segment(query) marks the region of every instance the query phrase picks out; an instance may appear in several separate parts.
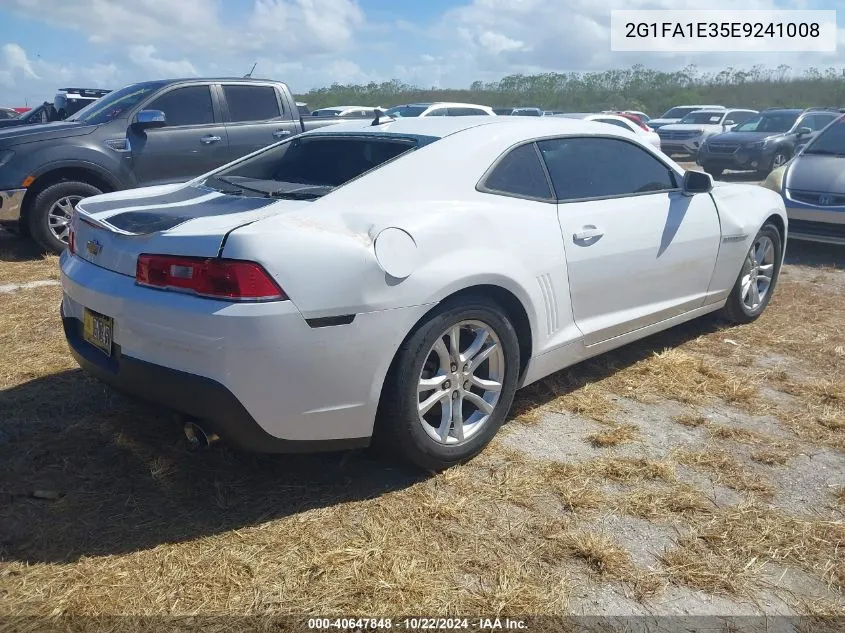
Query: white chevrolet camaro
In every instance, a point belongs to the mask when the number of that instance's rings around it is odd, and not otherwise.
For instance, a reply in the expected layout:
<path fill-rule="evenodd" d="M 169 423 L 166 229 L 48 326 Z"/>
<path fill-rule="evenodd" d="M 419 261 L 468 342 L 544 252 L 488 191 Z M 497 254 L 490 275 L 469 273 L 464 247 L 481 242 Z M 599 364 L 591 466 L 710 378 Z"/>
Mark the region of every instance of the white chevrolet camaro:
<path fill-rule="evenodd" d="M 61 257 L 63 325 L 72 351 L 82 368 L 119 389 L 166 406 L 243 449 L 267 452 L 330 450 L 376 444 L 426 469 L 440 469 L 472 457 L 489 442 L 505 419 L 516 389 L 582 360 L 717 309 L 733 322 L 747 322 L 761 315 L 775 288 L 785 246 L 787 221 L 781 196 L 754 185 L 716 184 L 704 173 L 684 170 L 635 135 L 607 125 L 557 117 L 435 117 L 352 123 L 324 128 L 278 143 L 190 182 L 106 194 L 84 200 L 77 206 L 68 250 Z"/>

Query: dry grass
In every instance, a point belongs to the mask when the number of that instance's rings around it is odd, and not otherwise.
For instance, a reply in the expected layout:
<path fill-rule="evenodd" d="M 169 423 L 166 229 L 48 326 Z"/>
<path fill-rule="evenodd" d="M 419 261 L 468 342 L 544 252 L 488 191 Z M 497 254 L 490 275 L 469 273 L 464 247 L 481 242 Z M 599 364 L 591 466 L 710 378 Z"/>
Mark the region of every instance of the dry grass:
<path fill-rule="evenodd" d="M 365 614 L 410 613 L 561 614 L 570 611 L 570 576 L 588 570 L 590 599 L 621 583 L 645 600 L 667 582 L 726 595 L 755 595 L 766 565 L 800 568 L 841 596 L 845 582 L 842 523 L 751 505 L 719 508 L 703 491 L 676 481 L 677 463 L 707 472 L 716 483 L 764 498 L 775 490 L 746 458 L 697 444 L 667 456 L 648 447 L 634 425 L 618 423 L 625 399 L 658 405 L 668 399 L 690 405 L 691 412 L 674 420 L 681 425 L 704 428 L 711 439 L 748 444 L 752 461 L 789 470 L 788 458 L 799 445 L 842 449 L 845 320 L 840 301 L 786 279 L 767 313 L 755 323 L 725 331 L 696 326 L 634 345 L 560 373 L 521 392 L 514 413 L 521 422 L 534 423 L 548 410 L 563 411 L 607 425 L 587 439 L 598 446 L 619 446 L 636 439 L 644 444 L 620 448 L 625 455 L 558 463 L 531 458 L 497 442 L 471 463 L 427 479 L 357 453 L 341 456 L 271 457 L 240 454 L 221 448 L 194 455 L 183 452 L 179 429 L 162 413 L 127 401 L 80 375 L 67 352 L 58 316 L 59 288 L 30 289 L 0 298 L 0 427 L 0 461 L 5 469 L 0 491 L 0 614 Z M 608 534 L 590 529 L 608 515 L 619 521 L 645 520 L 683 535 L 660 558 L 662 569 L 638 569 L 629 551 Z M 775 417 L 796 436 L 789 444 L 761 432 L 713 424 L 692 408 L 723 404 Z M 52 261 L 13 262 L 0 253 L 0 283 L 48 279 Z M 789 356 L 774 368 L 758 363 L 764 355 Z M 785 401 L 770 399 L 764 388 L 781 390 Z"/>
<path fill-rule="evenodd" d="M 699 414 L 683 414 L 672 419 L 681 425 L 693 428 L 708 424 L 707 418 Z"/>
<path fill-rule="evenodd" d="M 54 255 L 42 255 L 32 243 L 18 238 L 9 234 L 0 232 L 0 285 L 24 283 L 24 282 L 53 279 L 59 279 L 58 257 Z"/>
<path fill-rule="evenodd" d="M 639 429 L 636 425 L 628 424 L 624 425 L 617 425 L 594 433 L 587 436 L 587 441 L 594 446 L 600 448 L 614 447 L 624 443 L 631 442 L 639 438 Z"/>
<path fill-rule="evenodd" d="M 685 550 L 691 559 L 721 561 L 722 569 L 714 567 L 720 574 L 729 572 L 732 577 L 747 579 L 749 571 L 760 565 L 773 563 L 793 565 L 817 576 L 840 592 L 845 588 L 845 558 L 842 553 L 845 542 L 845 523 L 811 518 L 799 518 L 753 504 L 744 504 L 723 509 L 697 528 L 695 534 L 680 540 L 673 559 L 674 565 L 668 564 L 671 575 L 678 564 Z M 701 584 L 692 586 L 704 589 L 708 580 L 703 576 Z"/>
<path fill-rule="evenodd" d="M 713 449 L 698 452 L 694 451 L 682 450 L 676 452 L 675 457 L 679 463 L 707 472 L 712 478 L 714 482 L 740 492 L 754 492 L 766 497 L 773 494 L 774 488 L 768 480 L 761 476 L 749 471 L 748 467 L 723 451 Z"/>
<path fill-rule="evenodd" d="M 617 507 L 626 514 L 651 521 L 673 521 L 679 518 L 710 514 L 714 509 L 714 503 L 699 490 L 690 486 L 677 485 L 671 487 L 649 488 L 644 487 L 625 494 L 618 497 Z"/>

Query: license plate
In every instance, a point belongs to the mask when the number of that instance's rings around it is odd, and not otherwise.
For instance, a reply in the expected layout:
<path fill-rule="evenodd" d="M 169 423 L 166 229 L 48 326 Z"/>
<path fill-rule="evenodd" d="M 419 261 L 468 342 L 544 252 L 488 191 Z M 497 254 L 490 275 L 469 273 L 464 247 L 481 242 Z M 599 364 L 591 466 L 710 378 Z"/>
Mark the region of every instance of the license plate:
<path fill-rule="evenodd" d="M 90 310 L 86 308 L 83 315 L 83 339 L 103 352 L 108 356 L 111 356 L 112 347 L 113 325 L 113 319 Z"/>

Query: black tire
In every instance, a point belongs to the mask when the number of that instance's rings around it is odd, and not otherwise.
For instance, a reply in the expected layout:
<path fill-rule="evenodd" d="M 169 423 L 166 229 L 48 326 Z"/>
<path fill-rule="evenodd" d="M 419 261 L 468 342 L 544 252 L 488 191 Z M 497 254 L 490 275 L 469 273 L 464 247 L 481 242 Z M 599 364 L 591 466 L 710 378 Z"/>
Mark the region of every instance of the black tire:
<path fill-rule="evenodd" d="M 31 237 L 44 251 L 59 254 L 67 247 L 65 242 L 57 238 L 51 230 L 49 224 L 49 213 L 54 204 L 63 198 L 80 196 L 78 197 L 83 198 L 101 194 L 101 190 L 89 183 L 76 181 L 63 181 L 47 187 L 37 195 L 28 218 L 28 228 Z"/>
<path fill-rule="evenodd" d="M 385 456 L 402 459 L 428 471 L 438 471 L 466 461 L 478 454 L 490 441 L 504 421 L 513 401 L 520 369 L 519 344 L 517 334 L 505 311 L 497 304 L 481 296 L 467 296 L 453 302 L 445 303 L 414 331 L 408 337 L 398 350 L 390 369 L 382 394 L 373 439 L 373 446 Z M 418 381 L 423 367 L 437 338 L 454 325 L 467 320 L 481 321 L 498 336 L 504 356 L 504 369 L 500 395 L 488 420 L 475 433 L 462 443 L 448 445 L 437 442 L 426 433 L 418 415 Z"/>
<path fill-rule="evenodd" d="M 717 178 L 721 176 L 724 170 L 723 168 L 717 167 L 710 165 L 704 165 L 702 166 L 705 172 L 710 175 L 714 178 Z"/>
<path fill-rule="evenodd" d="M 780 149 L 775 151 L 771 159 L 767 165 L 761 167 L 758 171 L 759 176 L 764 178 L 775 169 L 785 164 L 791 157 L 787 150 Z"/>
<path fill-rule="evenodd" d="M 781 236 L 777 228 L 771 223 L 767 223 L 759 231 L 752 244 L 756 244 L 762 236 L 768 237 L 773 243 L 775 252 L 774 257 L 774 264 L 771 284 L 765 296 L 758 306 L 752 310 L 742 301 L 742 282 L 745 271 L 745 265 L 747 257 L 743 259 L 743 266 L 740 271 L 735 285 L 722 310 L 721 316 L 732 323 L 739 324 L 749 323 L 757 319 L 763 312 L 769 303 L 776 288 L 782 261 L 783 243 Z"/>

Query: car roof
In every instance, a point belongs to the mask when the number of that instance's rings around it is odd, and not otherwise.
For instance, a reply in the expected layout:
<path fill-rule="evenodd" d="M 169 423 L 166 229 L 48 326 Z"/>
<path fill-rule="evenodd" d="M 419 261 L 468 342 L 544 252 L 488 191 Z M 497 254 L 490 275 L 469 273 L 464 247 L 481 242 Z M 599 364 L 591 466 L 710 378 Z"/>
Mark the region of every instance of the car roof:
<path fill-rule="evenodd" d="M 465 116 L 461 117 L 416 117 L 389 119 L 384 123 L 375 126 L 369 121 L 360 121 L 338 124 L 309 131 L 305 135 L 362 134 L 441 138 L 476 128 L 485 127 L 485 133 L 494 133 L 499 137 L 511 139 L 513 143 L 533 138 L 580 133 L 607 135 L 615 135 L 626 138 L 631 138 L 637 136 L 630 132 L 605 124 L 574 119 L 563 116 L 541 117 L 510 117 Z"/>

